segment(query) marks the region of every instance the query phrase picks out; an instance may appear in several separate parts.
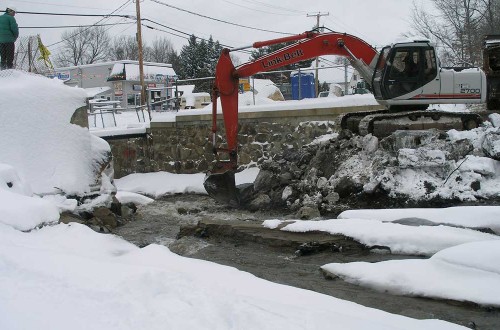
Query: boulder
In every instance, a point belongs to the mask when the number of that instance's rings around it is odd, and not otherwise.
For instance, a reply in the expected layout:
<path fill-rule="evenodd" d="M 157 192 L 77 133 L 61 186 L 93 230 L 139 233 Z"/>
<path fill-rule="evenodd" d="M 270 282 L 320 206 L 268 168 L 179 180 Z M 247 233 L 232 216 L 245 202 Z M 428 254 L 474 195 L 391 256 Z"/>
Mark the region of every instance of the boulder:
<path fill-rule="evenodd" d="M 296 215 L 299 219 L 304 220 L 308 220 L 316 218 L 318 218 L 321 216 L 319 211 L 317 207 L 307 206 L 303 206 L 297 211 Z"/>
<path fill-rule="evenodd" d="M 500 132 L 496 131 L 498 132 L 487 132 L 484 137 L 484 139 L 482 145 L 482 149 L 485 155 L 496 160 L 500 160 Z"/>
<path fill-rule="evenodd" d="M 254 199 L 250 201 L 248 205 L 248 209 L 251 211 L 256 211 L 269 208 L 271 204 L 271 198 L 266 194 L 258 194 Z"/>
<path fill-rule="evenodd" d="M 446 157 L 444 152 L 440 150 L 431 150 L 426 148 L 410 149 L 405 148 L 399 150 L 397 158 L 398 162 L 400 168 L 415 168 L 434 167 L 443 166 L 446 161 Z"/>
<path fill-rule="evenodd" d="M 95 209 L 93 213 L 94 217 L 98 219 L 98 223 L 102 223 L 105 226 L 109 228 L 116 228 L 118 225 L 118 223 L 116 215 L 109 209 L 105 207 L 100 207 Z"/>

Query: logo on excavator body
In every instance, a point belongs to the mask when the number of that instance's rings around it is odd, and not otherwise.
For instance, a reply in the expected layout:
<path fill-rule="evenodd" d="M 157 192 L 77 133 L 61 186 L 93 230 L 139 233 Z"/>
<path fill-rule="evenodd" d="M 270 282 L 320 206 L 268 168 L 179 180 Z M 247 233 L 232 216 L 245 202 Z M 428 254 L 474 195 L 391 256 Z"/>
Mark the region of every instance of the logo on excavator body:
<path fill-rule="evenodd" d="M 297 49 L 297 50 L 287 53 L 282 54 L 284 55 L 277 56 L 272 59 L 270 59 L 263 61 L 262 62 L 263 67 L 266 68 L 276 66 L 286 61 L 299 57 L 304 56 L 304 53 L 302 49 Z"/>
<path fill-rule="evenodd" d="M 471 88 L 469 84 L 463 83 L 461 84 L 457 84 L 459 88 L 461 94 L 481 94 L 481 89 L 477 88 Z"/>

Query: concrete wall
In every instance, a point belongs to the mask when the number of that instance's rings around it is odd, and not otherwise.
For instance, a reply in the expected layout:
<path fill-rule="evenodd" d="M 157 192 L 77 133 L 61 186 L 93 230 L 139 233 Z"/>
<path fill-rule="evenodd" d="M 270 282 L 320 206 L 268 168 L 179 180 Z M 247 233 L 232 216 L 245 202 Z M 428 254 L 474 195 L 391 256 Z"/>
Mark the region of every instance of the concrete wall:
<path fill-rule="evenodd" d="M 209 136 L 211 129 L 211 115 L 192 115 L 188 116 L 177 116 L 176 122 L 152 122 L 150 132 L 141 136 L 133 136 L 105 139 L 110 143 L 114 157 L 115 177 L 119 178 L 131 173 L 166 171 L 176 173 L 195 173 L 207 171 L 213 161 L 212 146 Z M 270 111 L 239 114 L 239 165 L 257 163 L 288 148 L 298 148 L 313 141 L 316 137 L 333 132 L 334 126 L 334 120 L 340 114 L 345 112 L 362 111 L 381 109 L 381 106 L 354 107 L 319 109 Z M 222 116 L 218 116 L 218 141 L 222 142 L 224 133 Z"/>

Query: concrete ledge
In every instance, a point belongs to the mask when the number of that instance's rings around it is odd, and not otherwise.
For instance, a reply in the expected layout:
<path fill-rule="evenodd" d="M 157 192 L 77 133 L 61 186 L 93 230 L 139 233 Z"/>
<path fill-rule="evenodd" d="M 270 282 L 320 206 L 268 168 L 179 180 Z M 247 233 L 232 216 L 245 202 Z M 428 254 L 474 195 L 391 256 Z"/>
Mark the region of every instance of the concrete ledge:
<path fill-rule="evenodd" d="M 367 106 L 362 106 L 337 107 L 329 108 L 318 108 L 298 110 L 286 110 L 266 111 L 244 112 L 239 113 L 239 120 L 262 120 L 280 118 L 294 118 L 296 119 L 302 117 L 308 120 L 331 120 L 341 114 L 353 112 L 364 111 L 382 110 L 385 106 L 375 105 Z M 151 122 L 151 128 L 158 128 L 175 127 L 177 123 L 208 124 L 212 121 L 212 114 L 202 114 L 198 115 L 176 116 L 176 122 Z M 217 114 L 217 121 L 222 121 L 223 119 L 222 114 Z"/>
<path fill-rule="evenodd" d="M 272 247 L 289 248 L 291 252 L 301 248 L 302 244 L 314 243 L 314 248 L 318 250 L 323 250 L 330 249 L 335 247 L 340 248 L 345 252 L 366 252 L 368 247 L 344 235 L 333 235 L 323 232 L 318 231 L 301 233 L 290 232 L 265 228 L 259 223 L 240 221 L 221 221 L 206 219 L 200 221 L 195 225 L 186 225 L 181 227 L 177 239 L 187 236 L 201 237 L 207 239 L 222 239 L 230 241 L 234 241 L 240 244 L 244 242 L 254 242 L 267 245 Z"/>

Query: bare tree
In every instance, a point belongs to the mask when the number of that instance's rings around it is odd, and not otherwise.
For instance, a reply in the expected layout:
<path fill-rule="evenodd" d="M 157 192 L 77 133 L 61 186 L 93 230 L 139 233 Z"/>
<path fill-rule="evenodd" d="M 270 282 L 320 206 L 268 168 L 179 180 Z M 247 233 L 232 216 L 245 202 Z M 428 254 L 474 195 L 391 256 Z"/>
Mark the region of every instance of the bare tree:
<path fill-rule="evenodd" d="M 437 9 L 435 13 L 431 13 L 418 6 L 414 0 L 413 6 L 414 8 L 411 19 L 412 27 L 420 34 L 436 42 L 441 46 L 440 53 L 442 61 L 447 65 L 455 65 L 465 63 L 472 65 L 478 65 L 481 61 L 481 53 L 480 53 L 482 37 L 481 36 L 486 21 L 493 19 L 497 14 L 494 12 L 495 4 L 498 4 L 499 0 L 433 0 L 434 7 Z"/>
<path fill-rule="evenodd" d="M 120 37 L 115 37 L 113 41 L 109 50 L 109 56 L 111 60 L 138 60 L 139 55 L 139 51 L 138 44 L 135 38 L 130 36 L 118 36 Z"/>
<path fill-rule="evenodd" d="M 481 25 L 481 30 L 483 34 L 496 34 L 500 33 L 500 0 L 482 0 L 486 10 L 485 15 L 485 19 Z"/>
<path fill-rule="evenodd" d="M 98 62 L 108 60 L 109 58 L 108 54 L 111 43 L 111 39 L 109 35 L 106 30 L 102 27 L 99 27 L 90 29 L 90 40 L 88 44 L 88 48 L 85 57 L 85 61 L 89 64 Z"/>
<path fill-rule="evenodd" d="M 106 30 L 102 27 L 81 27 L 70 31 L 66 31 L 62 33 L 63 47 L 55 56 L 55 62 L 57 66 L 71 66 L 94 63 L 108 59 L 108 51 L 110 43 L 110 37 Z"/>
<path fill-rule="evenodd" d="M 172 53 L 176 53 L 175 52 L 173 45 L 169 39 L 163 38 L 153 40 L 152 47 L 148 47 L 148 52 L 146 58 L 147 61 L 155 62 L 160 63 L 169 63 Z"/>

